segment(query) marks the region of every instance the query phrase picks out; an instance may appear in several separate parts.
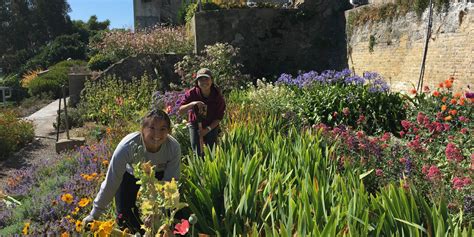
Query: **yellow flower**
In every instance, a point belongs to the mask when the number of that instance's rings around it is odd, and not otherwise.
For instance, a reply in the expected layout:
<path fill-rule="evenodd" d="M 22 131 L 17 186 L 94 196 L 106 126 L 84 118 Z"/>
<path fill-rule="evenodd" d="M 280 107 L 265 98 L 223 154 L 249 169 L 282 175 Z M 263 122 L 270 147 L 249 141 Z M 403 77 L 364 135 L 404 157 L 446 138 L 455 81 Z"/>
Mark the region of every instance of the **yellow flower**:
<path fill-rule="evenodd" d="M 111 232 L 112 232 L 112 228 L 114 224 L 114 221 L 109 221 L 101 223 L 98 230 L 94 235 L 96 234 L 100 237 L 110 236 Z"/>
<path fill-rule="evenodd" d="M 90 231 L 94 232 L 95 231 L 97 230 L 101 223 L 102 222 L 96 221 L 94 219 L 94 221 L 88 224 L 88 225 L 90 229 Z"/>
<path fill-rule="evenodd" d="M 90 203 L 91 199 L 89 198 L 82 198 L 79 202 L 79 204 L 78 202 L 79 207 L 84 207 L 88 205 Z"/>
<path fill-rule="evenodd" d="M 24 226 L 22 231 L 23 235 L 28 235 L 29 231 L 30 223 L 28 222 L 27 221 L 24 225 Z"/>
<path fill-rule="evenodd" d="M 76 226 L 75 229 L 77 232 L 81 232 L 82 228 L 82 221 L 78 220 L 77 219 L 75 226 Z"/>
<path fill-rule="evenodd" d="M 67 203 L 67 204 L 71 204 L 73 200 L 73 196 L 71 194 L 67 193 L 65 195 L 64 193 L 61 197 L 61 200 Z"/>
<path fill-rule="evenodd" d="M 75 207 L 74 211 L 71 212 L 71 214 L 76 215 L 79 211 L 80 209 L 77 207 Z"/>

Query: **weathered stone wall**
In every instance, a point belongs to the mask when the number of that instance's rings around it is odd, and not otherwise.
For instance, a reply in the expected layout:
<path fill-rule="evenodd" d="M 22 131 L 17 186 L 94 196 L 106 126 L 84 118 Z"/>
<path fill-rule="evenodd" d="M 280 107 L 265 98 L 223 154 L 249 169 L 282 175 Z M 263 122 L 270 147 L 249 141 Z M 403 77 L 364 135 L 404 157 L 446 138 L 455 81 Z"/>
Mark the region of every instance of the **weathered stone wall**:
<path fill-rule="evenodd" d="M 154 26 L 160 23 L 170 23 L 177 24 L 177 16 L 178 10 L 181 5 L 181 0 L 133 0 L 133 7 L 134 15 L 135 29 L 141 29 Z"/>
<path fill-rule="evenodd" d="M 416 87 L 420 73 L 426 34 L 428 10 L 418 19 L 415 13 L 410 13 L 406 16 L 402 16 L 392 21 L 369 23 L 355 28 L 348 43 L 349 53 L 348 63 L 350 68 L 355 70 L 359 74 L 365 71 L 377 71 L 386 78 L 395 90 L 404 90 Z M 429 41 L 425 70 L 424 84 L 433 87 L 450 76 L 454 76 L 456 80 L 455 86 L 458 90 L 474 82 L 474 3 L 453 3 L 447 13 L 435 13 L 433 19 L 433 32 Z M 371 44 L 374 51 L 370 52 Z M 372 35 L 372 45 L 370 39 Z"/>
<path fill-rule="evenodd" d="M 243 64 L 246 72 L 258 77 L 279 75 L 283 73 L 295 73 L 299 70 L 314 70 L 321 71 L 327 69 L 341 69 L 347 67 L 344 11 L 347 5 L 333 1 L 319 0 L 304 4 L 314 10 L 266 9 L 236 9 L 200 12 L 196 13 L 192 23 L 193 33 L 195 37 L 195 52 L 201 52 L 205 45 L 211 45 L 217 42 L 227 42 L 240 49 Z"/>
<path fill-rule="evenodd" d="M 124 80 L 130 81 L 133 78 L 141 78 L 144 74 L 154 79 L 158 78 L 157 73 L 161 77 L 159 86 L 161 90 L 170 90 L 169 83 L 180 84 L 180 77 L 174 71 L 174 64 L 181 60 L 184 55 L 170 54 L 159 55 L 151 54 L 146 55 L 141 55 L 125 58 L 114 64 L 93 79 L 99 80 L 107 76 L 114 76 Z"/>

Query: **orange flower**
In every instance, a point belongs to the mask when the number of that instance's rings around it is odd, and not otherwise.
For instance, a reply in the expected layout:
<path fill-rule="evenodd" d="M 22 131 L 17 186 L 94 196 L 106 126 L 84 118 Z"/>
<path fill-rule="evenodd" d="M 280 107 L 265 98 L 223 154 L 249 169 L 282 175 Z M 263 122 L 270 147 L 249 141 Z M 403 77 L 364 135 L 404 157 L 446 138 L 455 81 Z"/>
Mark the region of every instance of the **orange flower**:
<path fill-rule="evenodd" d="M 462 94 L 461 92 L 457 92 L 452 96 L 455 98 L 459 98 L 463 95 Z"/>
<path fill-rule="evenodd" d="M 442 105 L 441 107 L 441 111 L 445 111 L 447 108 L 447 106 L 446 105 Z"/>
<path fill-rule="evenodd" d="M 445 95 L 442 99 L 442 102 L 445 103 L 447 99 L 447 97 Z"/>
<path fill-rule="evenodd" d="M 458 103 L 459 103 L 459 105 L 463 106 L 465 103 L 465 98 L 463 97 L 461 97 Z"/>
<path fill-rule="evenodd" d="M 457 104 L 457 100 L 455 99 L 451 99 L 450 103 L 453 105 Z"/>
<path fill-rule="evenodd" d="M 111 129 L 112 128 L 108 127 L 106 129 L 106 134 L 109 135 L 111 134 Z"/>
<path fill-rule="evenodd" d="M 82 198 L 79 202 L 79 204 L 78 202 L 79 207 L 84 207 L 88 205 L 91 201 L 91 199 L 89 198 Z"/>
<path fill-rule="evenodd" d="M 69 237 L 70 236 L 68 232 L 63 232 L 61 235 L 61 237 Z"/>
<path fill-rule="evenodd" d="M 433 96 L 436 97 L 438 97 L 440 95 L 439 90 L 438 92 L 437 90 L 433 92 Z"/>
<path fill-rule="evenodd" d="M 457 110 L 453 110 L 455 109 L 451 110 L 450 109 L 449 114 L 450 114 L 454 116 L 457 114 Z"/>
<path fill-rule="evenodd" d="M 67 193 L 65 195 L 64 193 L 61 197 L 61 200 L 67 203 L 67 204 L 71 204 L 73 200 L 73 196 L 71 194 Z"/>
<path fill-rule="evenodd" d="M 443 88 L 444 86 L 443 82 L 440 82 L 438 85 L 439 88 Z"/>
<path fill-rule="evenodd" d="M 449 89 L 450 88 L 452 87 L 452 82 L 448 80 L 448 81 L 445 82 L 445 87 Z"/>
<path fill-rule="evenodd" d="M 410 92 L 412 94 L 417 94 L 417 90 L 415 89 L 411 89 Z"/>
<path fill-rule="evenodd" d="M 455 77 L 451 76 L 447 79 L 452 83 L 454 82 L 454 78 Z"/>
<path fill-rule="evenodd" d="M 448 116 L 444 118 L 444 121 L 449 121 L 453 118 L 450 116 Z"/>
<path fill-rule="evenodd" d="M 105 167 L 106 166 L 109 164 L 109 161 L 107 160 L 103 160 L 102 163 Z"/>
<path fill-rule="evenodd" d="M 75 230 L 78 232 L 81 232 L 82 228 L 82 221 L 78 220 L 77 219 L 75 226 L 76 226 Z"/>

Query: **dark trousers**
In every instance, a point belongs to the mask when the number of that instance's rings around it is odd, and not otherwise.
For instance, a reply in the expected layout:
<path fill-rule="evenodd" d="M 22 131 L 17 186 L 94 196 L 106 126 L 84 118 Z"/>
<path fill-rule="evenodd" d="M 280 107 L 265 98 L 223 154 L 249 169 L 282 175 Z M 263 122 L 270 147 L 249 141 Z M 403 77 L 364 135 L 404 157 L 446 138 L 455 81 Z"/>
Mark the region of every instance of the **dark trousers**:
<path fill-rule="evenodd" d="M 188 125 L 188 127 L 190 135 L 191 146 L 193 150 L 193 151 L 202 156 L 203 152 L 200 148 L 199 136 L 198 131 L 199 131 L 198 126 L 194 125 Z M 216 129 L 213 129 L 208 133 L 204 137 L 204 145 L 208 145 L 211 149 L 215 144 L 217 140 L 219 132 L 219 128 L 214 128 Z"/>
<path fill-rule="evenodd" d="M 146 232 L 140 227 L 143 223 L 140 218 L 139 210 L 136 205 L 137 195 L 140 187 L 141 186 L 135 183 L 139 180 L 127 172 L 124 173 L 123 179 L 117 192 L 115 195 L 115 201 L 117 216 L 117 222 L 121 230 L 128 229 L 132 234 L 139 232 L 143 235 Z M 164 172 L 156 172 L 155 177 L 159 180 L 163 179 Z"/>

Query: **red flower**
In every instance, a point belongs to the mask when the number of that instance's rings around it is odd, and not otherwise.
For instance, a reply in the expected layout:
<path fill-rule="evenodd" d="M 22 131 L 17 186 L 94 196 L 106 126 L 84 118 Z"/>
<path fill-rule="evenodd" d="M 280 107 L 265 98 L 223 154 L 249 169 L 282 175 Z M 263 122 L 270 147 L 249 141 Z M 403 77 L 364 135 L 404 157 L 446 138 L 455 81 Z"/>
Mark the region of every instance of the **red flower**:
<path fill-rule="evenodd" d="M 181 223 L 179 223 L 175 225 L 175 229 L 173 233 L 174 234 L 176 234 L 185 235 L 189 230 L 190 225 L 188 221 L 189 220 L 181 219 Z"/>
<path fill-rule="evenodd" d="M 452 161 L 454 160 L 458 162 L 461 162 L 464 158 L 461 152 L 456 146 L 456 145 L 452 143 L 448 143 L 445 150 L 445 154 L 448 160 Z"/>
<path fill-rule="evenodd" d="M 454 177 L 452 181 L 453 187 L 453 189 L 460 190 L 465 186 L 464 182 L 462 178 Z"/>
<path fill-rule="evenodd" d="M 433 165 L 429 168 L 427 176 L 429 178 L 427 179 L 433 180 L 437 179 L 441 177 L 441 173 L 438 167 L 434 165 Z"/>

